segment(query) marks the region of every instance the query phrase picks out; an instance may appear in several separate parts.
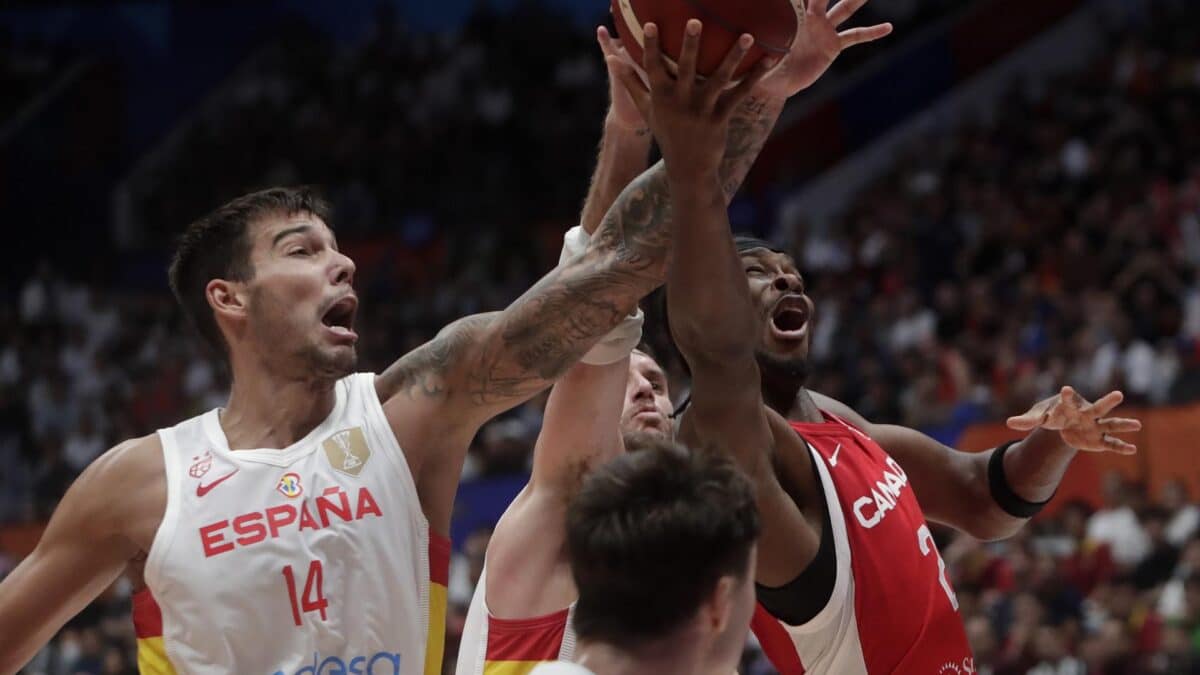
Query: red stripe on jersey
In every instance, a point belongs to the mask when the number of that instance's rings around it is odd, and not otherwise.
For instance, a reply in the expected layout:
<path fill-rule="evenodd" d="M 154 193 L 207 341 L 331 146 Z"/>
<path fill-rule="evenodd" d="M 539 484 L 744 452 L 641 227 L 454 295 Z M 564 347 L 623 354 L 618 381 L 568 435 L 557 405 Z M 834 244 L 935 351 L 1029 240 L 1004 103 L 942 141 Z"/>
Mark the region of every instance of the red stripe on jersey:
<path fill-rule="evenodd" d="M 452 545 L 451 540 L 430 530 L 429 535 L 429 553 L 430 579 L 433 583 L 448 586 L 450 558 Z"/>
<path fill-rule="evenodd" d="M 802 675 L 806 672 L 790 637 L 782 624 L 771 615 L 767 611 L 761 604 L 756 604 L 755 610 L 751 623 L 751 628 L 758 640 L 765 654 L 781 675 Z"/>
<path fill-rule="evenodd" d="M 141 639 L 159 637 L 163 637 L 162 616 L 161 611 L 149 588 L 145 588 L 132 595 L 132 615 L 136 638 Z"/>
<path fill-rule="evenodd" d="M 512 620 L 488 617 L 488 641 L 484 661 L 553 661 L 558 659 L 564 637 L 569 616 L 569 608 L 555 613 L 529 619 Z"/>

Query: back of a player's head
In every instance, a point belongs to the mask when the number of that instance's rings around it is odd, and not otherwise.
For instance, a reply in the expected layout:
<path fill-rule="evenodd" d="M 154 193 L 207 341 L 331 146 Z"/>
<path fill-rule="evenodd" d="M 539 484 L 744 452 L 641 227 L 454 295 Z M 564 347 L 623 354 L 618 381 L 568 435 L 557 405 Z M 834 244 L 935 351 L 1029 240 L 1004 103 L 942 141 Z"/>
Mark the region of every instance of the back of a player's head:
<path fill-rule="evenodd" d="M 254 224 L 271 217 L 310 213 L 328 222 L 331 207 L 310 187 L 292 188 L 272 188 L 238 197 L 190 224 L 180 238 L 169 271 L 170 286 L 185 314 L 209 345 L 219 354 L 225 354 L 226 345 L 206 296 L 208 283 L 213 280 L 249 281 L 255 277 L 251 257 L 252 240 L 249 231 Z"/>
<path fill-rule="evenodd" d="M 714 595 L 723 576 L 746 583 L 759 524 L 751 483 L 728 458 L 710 452 L 692 452 L 654 436 L 644 435 L 637 438 L 649 447 L 637 447 L 589 475 L 569 507 L 567 540 L 574 578 L 580 594 L 573 622 L 579 638 L 628 649 L 669 636 L 687 624 Z"/>

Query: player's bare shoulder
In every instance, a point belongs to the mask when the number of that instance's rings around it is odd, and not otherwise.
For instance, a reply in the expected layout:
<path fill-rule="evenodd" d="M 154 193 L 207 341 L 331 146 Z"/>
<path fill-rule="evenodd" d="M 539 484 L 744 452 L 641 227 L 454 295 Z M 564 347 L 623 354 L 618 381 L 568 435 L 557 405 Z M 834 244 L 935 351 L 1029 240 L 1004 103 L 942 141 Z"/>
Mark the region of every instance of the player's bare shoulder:
<path fill-rule="evenodd" d="M 97 530 L 128 541 L 143 552 L 148 552 L 165 511 L 167 502 L 167 485 L 161 440 L 156 433 L 122 442 L 99 457 L 83 472 L 71 490 L 70 499 L 65 499 L 59 508 L 90 510 L 88 519 Z"/>

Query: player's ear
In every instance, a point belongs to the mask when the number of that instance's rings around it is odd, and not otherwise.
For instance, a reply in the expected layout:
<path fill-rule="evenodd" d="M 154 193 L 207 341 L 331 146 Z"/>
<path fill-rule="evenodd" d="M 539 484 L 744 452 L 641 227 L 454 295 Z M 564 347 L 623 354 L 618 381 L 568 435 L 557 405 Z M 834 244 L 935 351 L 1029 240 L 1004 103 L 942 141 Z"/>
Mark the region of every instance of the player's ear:
<path fill-rule="evenodd" d="M 205 288 L 206 298 L 216 316 L 234 320 L 244 318 L 247 312 L 247 294 L 244 285 L 238 282 L 220 279 L 212 279 Z"/>
<path fill-rule="evenodd" d="M 705 628 L 716 634 L 722 634 L 727 628 L 731 620 L 734 606 L 735 594 L 738 587 L 738 580 L 729 575 L 724 575 L 718 581 L 709 597 L 702 606 Z"/>

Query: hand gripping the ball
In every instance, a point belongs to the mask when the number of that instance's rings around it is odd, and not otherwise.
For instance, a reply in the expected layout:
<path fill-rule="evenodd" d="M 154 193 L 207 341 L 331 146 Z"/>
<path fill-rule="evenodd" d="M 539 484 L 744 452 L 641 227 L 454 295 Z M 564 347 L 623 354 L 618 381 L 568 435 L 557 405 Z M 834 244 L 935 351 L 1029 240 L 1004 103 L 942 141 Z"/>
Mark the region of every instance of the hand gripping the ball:
<path fill-rule="evenodd" d="M 754 38 L 748 34 L 740 36 L 711 77 L 701 79 L 697 78 L 697 60 L 703 27 L 699 20 L 693 19 L 687 23 L 675 77 L 671 73 L 660 46 L 658 27 L 651 22 L 644 26 L 643 68 L 649 83 L 648 89 L 633 67 L 613 56 L 608 57 L 608 63 L 615 71 L 638 109 L 650 125 L 668 168 L 672 176 L 715 176 L 724 155 L 730 119 L 739 105 L 758 85 L 773 64 L 770 59 L 762 59 L 737 85 L 733 85 L 735 72 L 754 43 Z"/>
<path fill-rule="evenodd" d="M 1123 401 L 1123 394 L 1119 391 L 1112 391 L 1094 403 L 1090 403 L 1071 387 L 1065 385 L 1059 394 L 1035 404 L 1027 413 L 1007 419 L 1007 427 L 1021 431 L 1031 431 L 1038 428 L 1058 431 L 1066 445 L 1079 450 L 1093 452 L 1111 452 L 1128 455 L 1136 453 L 1136 446 L 1121 439 L 1115 435 L 1133 433 L 1141 430 L 1142 424 L 1138 419 L 1105 417 Z"/>
<path fill-rule="evenodd" d="M 850 19 L 869 0 L 841 0 L 830 10 L 828 0 L 795 0 L 795 8 L 798 16 L 799 26 L 791 51 L 780 63 L 778 68 L 765 78 L 762 87 L 771 94 L 786 99 L 811 86 L 826 72 L 842 51 L 852 46 L 881 39 L 892 32 L 892 24 L 888 23 L 839 31 L 838 27 Z"/>

